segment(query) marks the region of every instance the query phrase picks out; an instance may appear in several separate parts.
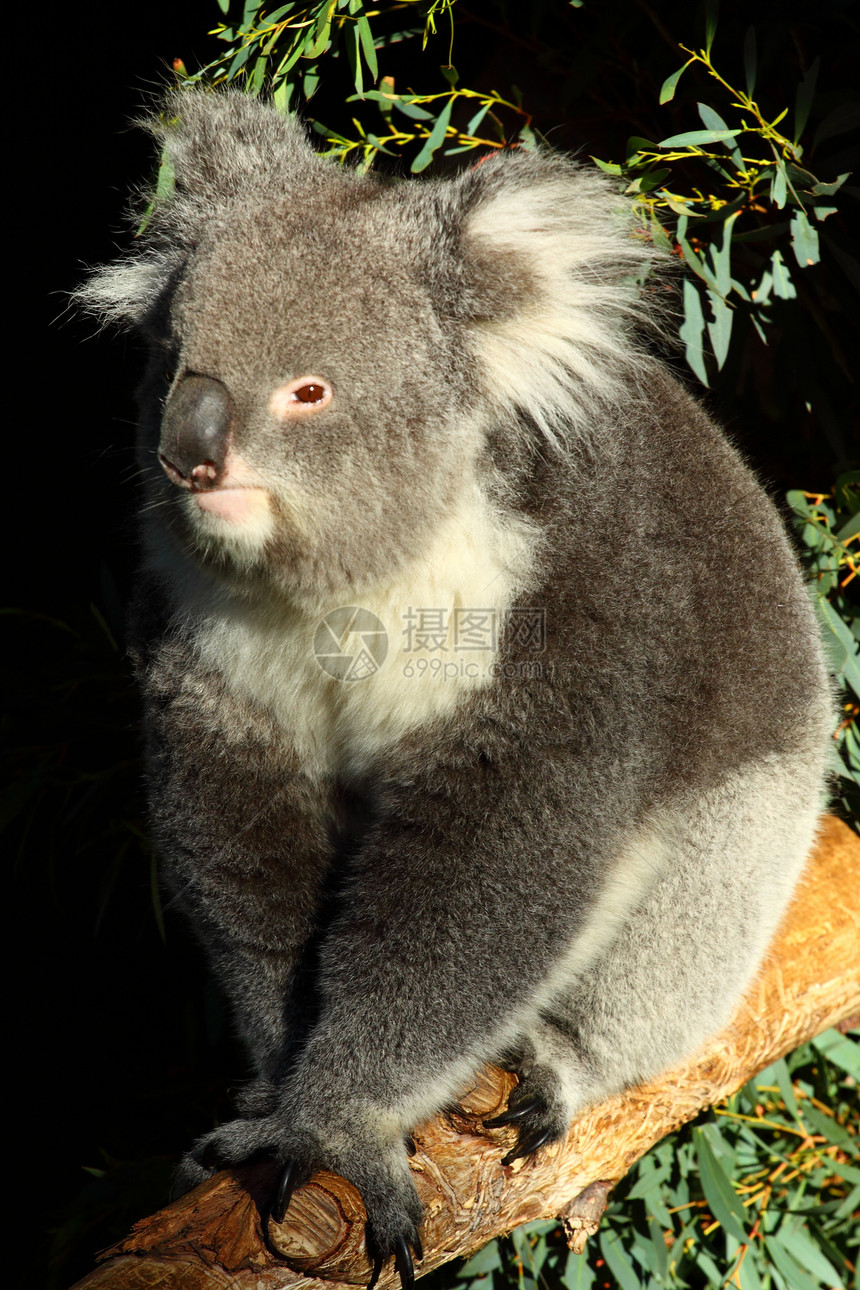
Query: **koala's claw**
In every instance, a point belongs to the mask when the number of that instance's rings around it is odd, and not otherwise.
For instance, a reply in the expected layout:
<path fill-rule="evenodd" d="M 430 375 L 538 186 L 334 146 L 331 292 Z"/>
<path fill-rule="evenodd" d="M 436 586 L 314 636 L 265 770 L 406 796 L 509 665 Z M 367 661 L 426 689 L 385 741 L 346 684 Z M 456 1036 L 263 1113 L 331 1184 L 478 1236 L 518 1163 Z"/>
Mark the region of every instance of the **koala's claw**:
<path fill-rule="evenodd" d="M 373 1235 L 372 1231 L 368 1228 L 367 1241 L 368 1247 L 373 1253 L 373 1272 L 366 1290 L 374 1290 L 386 1259 L 393 1255 L 395 1268 L 400 1278 L 402 1290 L 414 1290 L 415 1275 L 413 1257 L 413 1253 L 418 1260 L 423 1259 L 423 1250 L 418 1231 L 413 1228 L 408 1237 L 400 1235 L 393 1238 L 387 1252 L 381 1250 Z"/>
<path fill-rule="evenodd" d="M 527 1130 L 521 1130 L 516 1146 L 503 1157 L 502 1164 L 509 1165 L 515 1160 L 531 1155 L 544 1145 L 558 1138 L 558 1134 L 554 1128 L 549 1127 Z"/>
<path fill-rule="evenodd" d="M 524 1118 L 534 1111 L 540 1112 L 546 1109 L 542 1100 L 536 1096 L 527 1096 L 518 1100 L 510 1101 L 506 1110 L 500 1114 L 490 1119 L 485 1119 L 483 1123 L 484 1127 L 491 1129 L 504 1127 Z"/>
<path fill-rule="evenodd" d="M 307 1171 L 301 1168 L 297 1162 L 289 1161 L 284 1165 L 270 1211 L 270 1217 L 278 1224 L 283 1222 L 294 1192 L 300 1186 L 307 1180 Z"/>

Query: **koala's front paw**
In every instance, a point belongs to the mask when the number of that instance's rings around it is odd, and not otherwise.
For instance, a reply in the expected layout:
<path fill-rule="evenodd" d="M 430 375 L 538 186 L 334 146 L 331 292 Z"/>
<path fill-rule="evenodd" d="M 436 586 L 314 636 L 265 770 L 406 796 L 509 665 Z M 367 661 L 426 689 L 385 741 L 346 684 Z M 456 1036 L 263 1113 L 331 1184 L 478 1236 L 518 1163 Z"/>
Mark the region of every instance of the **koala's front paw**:
<path fill-rule="evenodd" d="M 507 1109 L 499 1115 L 483 1121 L 484 1127 L 492 1129 L 514 1126 L 518 1129 L 518 1143 L 502 1158 L 502 1165 L 508 1165 L 518 1159 L 534 1154 L 539 1148 L 563 1137 L 569 1126 L 569 1117 L 555 1087 L 556 1081 L 549 1071 L 543 1079 L 534 1071 L 529 1077 L 519 1076 L 520 1081 L 510 1097 Z"/>
<path fill-rule="evenodd" d="M 404 1290 L 412 1290 L 414 1279 L 413 1256 L 423 1257 L 419 1233 L 423 1210 L 411 1178 L 407 1157 L 407 1142 L 389 1143 L 366 1133 L 338 1132 L 336 1148 L 325 1141 L 328 1135 L 299 1131 L 295 1123 L 279 1113 L 252 1120 L 235 1120 L 200 1138 L 179 1166 L 172 1191 L 173 1199 L 207 1179 L 219 1168 L 235 1166 L 265 1154 L 283 1166 L 268 1212 L 273 1222 L 283 1222 L 294 1191 L 310 1179 L 313 1173 L 322 1168 L 341 1175 L 358 1187 L 367 1213 L 366 1245 L 374 1267 L 370 1283 L 374 1285 L 386 1260 L 393 1257 Z"/>
<path fill-rule="evenodd" d="M 183 1157 L 174 1176 L 170 1194 L 171 1200 L 176 1199 L 214 1175 L 218 1169 L 247 1162 L 258 1156 L 272 1154 L 273 1138 L 268 1124 L 262 1119 L 249 1120 L 239 1119 L 223 1125 L 198 1139 L 191 1150 Z"/>
<path fill-rule="evenodd" d="M 270 1213 L 274 1222 L 284 1222 L 294 1190 L 306 1182 L 315 1168 L 326 1168 L 348 1179 L 359 1189 L 367 1213 L 366 1244 L 373 1268 L 369 1286 L 374 1286 L 386 1261 L 392 1257 L 404 1290 L 412 1290 L 414 1283 L 413 1257 L 423 1258 L 419 1231 L 423 1210 L 412 1181 L 407 1161 L 410 1141 L 395 1144 L 357 1140 L 332 1151 L 321 1150 L 319 1158 L 310 1167 L 306 1160 L 290 1159 L 284 1165 Z"/>

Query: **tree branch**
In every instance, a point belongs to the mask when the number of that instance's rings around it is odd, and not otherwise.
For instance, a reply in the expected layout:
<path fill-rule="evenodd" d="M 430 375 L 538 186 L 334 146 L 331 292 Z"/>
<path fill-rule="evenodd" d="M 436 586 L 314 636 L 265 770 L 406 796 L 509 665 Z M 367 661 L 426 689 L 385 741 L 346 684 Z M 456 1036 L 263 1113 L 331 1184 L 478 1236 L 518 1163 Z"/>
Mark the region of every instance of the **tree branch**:
<path fill-rule="evenodd" d="M 480 1121 L 502 1109 L 515 1079 L 493 1067 L 482 1071 L 456 1111 L 436 1118 L 413 1134 L 418 1150 L 411 1163 L 427 1215 L 421 1231 L 425 1257 L 418 1269 L 422 1274 L 457 1256 L 469 1254 L 494 1237 L 530 1220 L 561 1217 L 573 1248 L 580 1249 L 598 1224 L 609 1190 L 654 1143 L 742 1085 L 759 1070 L 824 1029 L 860 1011 L 860 840 L 841 821 L 825 819 L 818 845 L 757 982 L 740 1005 L 730 1025 L 693 1058 L 654 1081 L 605 1102 L 576 1120 L 566 1139 L 506 1168 L 499 1162 L 515 1137 L 511 1130 L 485 1131 Z M 364 1212 L 356 1189 L 335 1175 L 321 1173 L 295 1194 L 284 1224 L 268 1226 L 268 1247 L 264 1237 L 265 1207 L 274 1185 L 275 1167 L 263 1164 L 221 1173 L 174 1204 L 137 1224 L 128 1238 L 105 1253 L 103 1265 L 79 1283 L 76 1290 L 140 1290 L 179 1285 L 185 1290 L 327 1290 L 327 1283 L 366 1284 L 371 1273 L 364 1246 Z M 381 1288 L 395 1281 L 391 1266 L 380 1277 Z"/>

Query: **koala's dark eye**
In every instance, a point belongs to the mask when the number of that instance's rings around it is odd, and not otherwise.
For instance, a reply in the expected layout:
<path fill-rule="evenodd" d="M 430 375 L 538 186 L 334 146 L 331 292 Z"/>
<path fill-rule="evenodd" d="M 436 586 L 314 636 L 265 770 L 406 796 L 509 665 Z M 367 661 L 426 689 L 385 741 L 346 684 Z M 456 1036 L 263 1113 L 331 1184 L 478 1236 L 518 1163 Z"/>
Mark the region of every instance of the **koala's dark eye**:
<path fill-rule="evenodd" d="M 305 403 L 319 403 L 325 396 L 325 388 L 321 385 L 314 383 L 310 383 L 301 386 L 293 392 L 293 397 L 300 402 Z"/>
<path fill-rule="evenodd" d="M 317 376 L 306 375 L 290 381 L 279 387 L 272 393 L 269 406 L 271 411 L 280 418 L 288 418 L 315 412 L 328 405 L 333 396 L 333 389 L 329 382 Z"/>

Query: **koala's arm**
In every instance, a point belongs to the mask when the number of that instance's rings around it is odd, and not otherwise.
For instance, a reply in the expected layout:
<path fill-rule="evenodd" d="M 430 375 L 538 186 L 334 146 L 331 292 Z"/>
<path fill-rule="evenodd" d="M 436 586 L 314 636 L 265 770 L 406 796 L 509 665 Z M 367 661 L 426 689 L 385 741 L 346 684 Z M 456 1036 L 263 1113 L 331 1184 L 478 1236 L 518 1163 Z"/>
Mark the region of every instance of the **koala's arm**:
<path fill-rule="evenodd" d="M 320 1166 L 342 1174 L 359 1188 L 368 1212 L 371 1247 L 380 1257 L 416 1243 L 421 1210 L 410 1176 L 403 1139 L 415 1124 L 453 1099 L 482 1061 L 512 1046 L 540 1005 L 555 965 L 591 934 L 590 919 L 606 885 L 614 822 L 594 819 L 571 803 L 570 782 L 583 777 L 583 799 L 593 800 L 595 783 L 586 784 L 575 755 L 531 741 L 527 751 L 514 731 L 472 728 L 387 759 L 393 769 L 377 805 L 377 819 L 354 860 L 341 907 L 320 948 L 321 1009 L 318 1022 L 283 1088 L 277 1109 L 263 1120 L 229 1123 L 196 1145 L 198 1166 L 214 1158 L 231 1165 L 263 1149 L 287 1165 L 287 1187 Z M 198 1178 L 189 1162 L 188 1182 Z"/>
<path fill-rule="evenodd" d="M 265 714 L 231 694 L 219 676 L 201 666 L 192 646 L 175 627 L 146 635 L 135 622 L 135 662 L 144 687 L 151 817 L 166 879 L 176 902 L 189 916 L 229 1002 L 259 1078 L 243 1096 L 244 1111 L 253 1114 L 263 1109 L 307 1023 L 306 990 L 296 978 L 308 941 L 313 937 L 321 904 L 321 888 L 330 864 L 331 840 L 323 819 L 319 789 L 311 784 Z"/>

